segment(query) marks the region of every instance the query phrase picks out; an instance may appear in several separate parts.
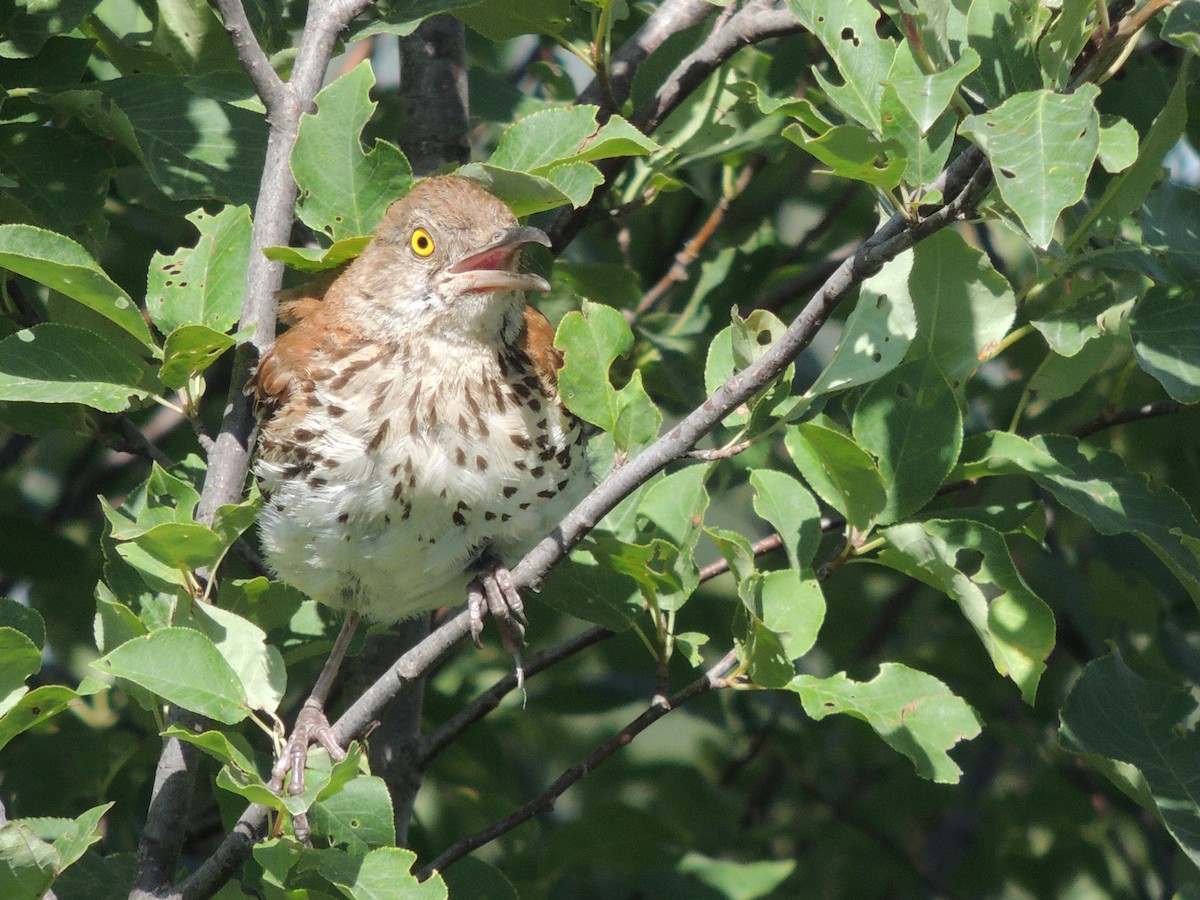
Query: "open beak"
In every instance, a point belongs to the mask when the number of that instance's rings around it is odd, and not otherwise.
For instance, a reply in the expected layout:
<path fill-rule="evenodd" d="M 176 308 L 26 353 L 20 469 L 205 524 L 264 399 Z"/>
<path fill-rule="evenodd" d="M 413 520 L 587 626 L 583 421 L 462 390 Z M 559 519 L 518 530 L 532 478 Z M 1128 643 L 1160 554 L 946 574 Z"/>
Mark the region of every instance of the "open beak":
<path fill-rule="evenodd" d="M 520 290 L 549 291 L 550 287 L 547 281 L 536 273 L 516 271 L 520 249 L 527 244 L 536 243 L 550 248 L 550 238 L 540 229 L 527 225 L 506 230 L 497 240 L 483 249 L 455 263 L 448 271 L 454 278 L 454 283 L 465 291 Z"/>

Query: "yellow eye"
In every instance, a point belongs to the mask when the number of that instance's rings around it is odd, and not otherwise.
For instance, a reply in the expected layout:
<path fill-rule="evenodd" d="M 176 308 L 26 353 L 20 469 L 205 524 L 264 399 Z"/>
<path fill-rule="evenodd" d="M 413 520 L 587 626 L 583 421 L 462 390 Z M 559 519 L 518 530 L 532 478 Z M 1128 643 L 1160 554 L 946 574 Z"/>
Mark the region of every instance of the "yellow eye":
<path fill-rule="evenodd" d="M 410 245 L 414 253 L 421 257 L 429 257 L 434 251 L 434 243 L 432 238 L 428 232 L 422 228 L 417 228 L 412 234 L 410 241 Z"/>

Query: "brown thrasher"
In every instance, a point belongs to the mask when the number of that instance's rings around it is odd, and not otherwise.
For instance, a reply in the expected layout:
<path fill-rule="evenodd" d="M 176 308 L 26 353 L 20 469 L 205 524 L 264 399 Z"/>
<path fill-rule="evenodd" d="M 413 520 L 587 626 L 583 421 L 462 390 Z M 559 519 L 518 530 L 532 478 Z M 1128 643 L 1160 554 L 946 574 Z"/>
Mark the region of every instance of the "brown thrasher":
<path fill-rule="evenodd" d="M 391 205 L 363 253 L 328 285 L 281 305 L 281 317 L 292 324 L 261 361 L 251 381 L 262 420 L 256 473 L 265 501 L 259 524 L 263 550 L 277 576 L 320 602 L 347 611 L 347 622 L 272 774 L 276 790 L 290 770 L 289 791 L 301 793 L 308 745 L 317 742 L 342 759 L 322 707 L 359 618 L 391 623 L 468 597 L 472 633 L 478 643 L 485 608 L 495 617 L 511 651 L 523 637 L 521 600 L 502 561 L 514 562 L 578 501 L 589 488 L 582 424 L 562 405 L 556 388 L 561 355 L 553 346 L 554 330 L 542 314 L 525 305 L 524 291 L 550 289 L 543 277 L 517 269 L 522 246 L 550 241 L 540 229 L 520 226 L 510 209 L 479 185 L 461 177 L 434 177 L 418 183 L 407 196 Z"/>

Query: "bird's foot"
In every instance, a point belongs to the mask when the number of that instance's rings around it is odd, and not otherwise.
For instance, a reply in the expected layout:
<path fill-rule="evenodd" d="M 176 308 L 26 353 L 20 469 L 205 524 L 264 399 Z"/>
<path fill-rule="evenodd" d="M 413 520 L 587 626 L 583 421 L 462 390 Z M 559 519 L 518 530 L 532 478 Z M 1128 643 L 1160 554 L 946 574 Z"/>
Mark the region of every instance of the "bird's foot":
<path fill-rule="evenodd" d="M 527 624 L 521 597 L 514 585 L 508 569 L 493 559 L 485 561 L 477 577 L 468 585 L 468 604 L 471 636 L 477 647 L 482 647 L 481 637 L 484 613 L 491 613 L 501 634 L 503 645 L 510 653 L 517 655 L 524 642 L 525 628 Z"/>
<path fill-rule="evenodd" d="M 344 760 L 347 754 L 338 741 L 320 703 L 311 698 L 301 708 L 290 737 L 284 746 L 272 771 L 272 779 L 268 786 L 276 793 L 282 793 L 285 776 L 291 773 L 287 788 L 289 795 L 298 795 L 304 792 L 304 774 L 309 748 L 315 744 L 323 747 L 334 761 Z"/>
<path fill-rule="evenodd" d="M 310 747 L 316 745 L 323 747 L 334 761 L 345 760 L 347 753 L 339 743 L 325 714 L 321 703 L 310 697 L 305 703 L 298 715 L 291 735 L 282 748 L 272 771 L 272 777 L 267 787 L 277 794 L 282 794 L 287 778 L 287 793 L 294 796 L 303 793 L 305 785 L 305 768 Z M 293 827 L 296 839 L 308 845 L 310 833 L 306 814 L 300 813 L 293 816 Z"/>

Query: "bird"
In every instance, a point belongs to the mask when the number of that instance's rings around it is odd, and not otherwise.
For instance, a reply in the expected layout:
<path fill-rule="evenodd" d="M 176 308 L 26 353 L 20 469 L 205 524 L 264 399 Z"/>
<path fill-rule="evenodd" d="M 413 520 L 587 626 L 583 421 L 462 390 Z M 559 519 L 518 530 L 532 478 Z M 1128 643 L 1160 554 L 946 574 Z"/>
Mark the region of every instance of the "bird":
<path fill-rule="evenodd" d="M 248 383 L 260 419 L 255 474 L 263 499 L 258 531 L 264 558 L 276 576 L 324 605 L 347 612 L 333 650 L 272 771 L 271 787 L 301 793 L 308 746 L 322 744 L 335 759 L 345 758 L 323 711 L 330 687 L 359 620 L 393 623 L 467 598 L 472 635 L 478 645 L 485 611 L 498 621 L 506 648 L 515 652 L 524 638 L 523 604 L 506 567 L 544 536 L 591 489 L 584 424 L 564 406 L 556 385 L 563 354 L 554 346 L 554 328 L 542 313 L 526 303 L 525 291 L 548 292 L 547 280 L 520 267 L 523 247 L 551 244 L 543 230 L 521 224 L 506 204 L 468 177 L 445 175 L 423 179 L 388 207 L 364 251 L 341 272 L 310 289 L 294 291 L 280 303 L 280 318 L 290 326 L 263 356 Z"/>

